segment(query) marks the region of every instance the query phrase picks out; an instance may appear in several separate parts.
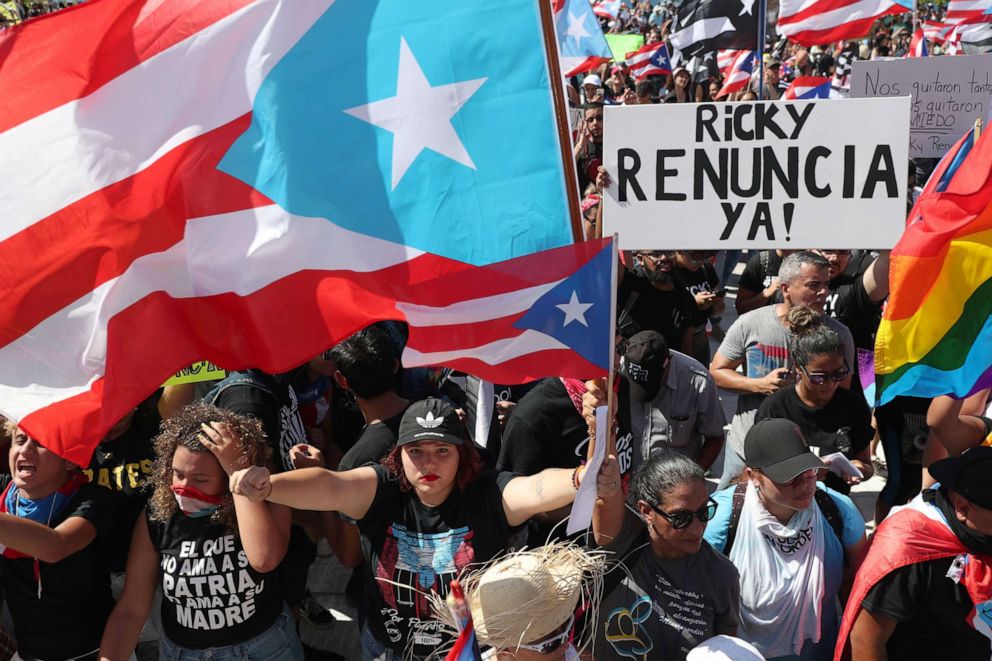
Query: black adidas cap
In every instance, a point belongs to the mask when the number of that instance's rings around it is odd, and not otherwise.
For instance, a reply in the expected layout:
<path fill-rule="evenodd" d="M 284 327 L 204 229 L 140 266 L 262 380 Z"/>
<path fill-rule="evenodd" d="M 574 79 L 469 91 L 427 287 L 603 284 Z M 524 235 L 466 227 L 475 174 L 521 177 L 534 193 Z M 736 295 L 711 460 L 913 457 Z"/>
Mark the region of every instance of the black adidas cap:
<path fill-rule="evenodd" d="M 411 404 L 406 411 L 399 426 L 397 446 L 423 441 L 439 441 L 456 445 L 463 445 L 464 428 L 460 419 L 452 406 L 444 400 L 431 397 Z"/>

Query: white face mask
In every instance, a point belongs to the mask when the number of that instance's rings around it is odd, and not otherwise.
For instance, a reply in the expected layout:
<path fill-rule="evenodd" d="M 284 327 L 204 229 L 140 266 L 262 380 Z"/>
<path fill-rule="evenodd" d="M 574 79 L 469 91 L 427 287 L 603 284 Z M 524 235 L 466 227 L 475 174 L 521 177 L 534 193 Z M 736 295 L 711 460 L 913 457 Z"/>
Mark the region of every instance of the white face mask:
<path fill-rule="evenodd" d="M 222 497 L 208 495 L 193 487 L 181 485 L 173 485 L 171 489 L 176 499 L 180 509 L 185 515 L 194 518 L 208 517 L 220 508 Z"/>

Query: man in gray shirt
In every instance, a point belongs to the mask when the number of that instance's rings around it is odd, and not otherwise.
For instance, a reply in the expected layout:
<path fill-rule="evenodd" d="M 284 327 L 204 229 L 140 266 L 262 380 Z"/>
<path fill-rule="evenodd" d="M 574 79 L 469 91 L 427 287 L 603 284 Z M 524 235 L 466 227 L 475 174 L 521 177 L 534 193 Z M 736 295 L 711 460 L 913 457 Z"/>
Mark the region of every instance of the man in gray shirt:
<path fill-rule="evenodd" d="M 628 415 L 633 439 L 627 451 L 630 457 L 617 457 L 622 466 L 637 466 L 661 448 L 674 450 L 691 458 L 706 470 L 714 463 L 724 443 L 724 427 L 726 421 L 714 381 L 702 364 L 685 354 L 670 350 L 664 336 L 655 331 L 640 331 L 627 341 L 622 361 L 619 404 L 626 407 L 619 415 Z M 604 403 L 601 388 L 589 385 L 590 391 L 584 398 L 584 414 L 589 420 L 596 406 Z"/>
<path fill-rule="evenodd" d="M 787 256 L 778 271 L 783 302 L 751 311 L 738 318 L 726 333 L 724 340 L 710 364 L 710 373 L 718 386 L 738 393 L 737 409 L 731 422 L 729 441 L 719 488 L 726 488 L 744 469 L 743 452 L 744 437 L 753 423 L 757 409 L 766 396 L 793 382 L 793 372 L 789 352 L 792 334 L 784 322 L 789 310 L 798 305 L 806 305 L 822 315 L 828 292 L 829 264 L 821 255 L 808 251 L 800 251 Z M 841 323 L 828 316 L 826 324 L 839 334 L 845 345 L 845 355 L 849 365 L 856 365 L 854 344 L 850 331 Z M 840 385 L 849 388 L 851 376 Z M 742 374 L 736 370 L 743 366 Z"/>

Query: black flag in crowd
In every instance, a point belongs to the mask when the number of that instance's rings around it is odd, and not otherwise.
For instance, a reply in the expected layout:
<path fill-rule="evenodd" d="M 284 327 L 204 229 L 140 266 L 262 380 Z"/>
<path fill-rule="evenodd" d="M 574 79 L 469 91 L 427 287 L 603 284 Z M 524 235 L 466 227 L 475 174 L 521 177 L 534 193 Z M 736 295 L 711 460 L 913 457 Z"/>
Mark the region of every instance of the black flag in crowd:
<path fill-rule="evenodd" d="M 756 50 L 757 38 L 759 1 L 755 0 L 685 0 L 679 8 L 676 22 L 669 40 L 673 48 L 680 50 L 686 58 L 721 49 L 735 49 Z"/>

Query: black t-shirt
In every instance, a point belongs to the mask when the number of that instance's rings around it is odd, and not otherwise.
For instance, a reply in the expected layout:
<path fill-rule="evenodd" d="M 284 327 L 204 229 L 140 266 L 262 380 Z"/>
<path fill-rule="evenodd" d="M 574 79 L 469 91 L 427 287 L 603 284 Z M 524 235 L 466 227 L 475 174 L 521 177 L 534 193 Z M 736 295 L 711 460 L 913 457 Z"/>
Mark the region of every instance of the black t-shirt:
<path fill-rule="evenodd" d="M 195 649 L 231 645 L 248 640 L 261 634 L 275 622 L 284 607 L 277 572 L 261 573 L 251 567 L 238 535 L 229 532 L 225 526 L 210 521 L 210 517 L 193 518 L 177 511 L 167 523 L 148 519 L 148 530 L 153 547 L 159 552 L 163 595 L 161 617 L 164 634 L 178 646 Z"/>
<path fill-rule="evenodd" d="M 379 463 L 392 449 L 395 445 L 398 437 L 398 429 L 406 409 L 388 419 L 367 425 L 356 443 L 347 451 L 339 464 L 338 470 L 349 470 L 370 463 Z"/>
<path fill-rule="evenodd" d="M 334 434 L 333 441 L 341 451 L 346 453 L 357 441 L 364 429 L 365 425 L 364 417 L 352 393 L 332 382 L 329 397 L 331 422 Z"/>
<path fill-rule="evenodd" d="M 55 528 L 69 518 L 80 517 L 90 522 L 97 530 L 97 538 L 86 547 L 56 563 L 38 562 L 41 592 L 39 599 L 39 583 L 35 576 L 35 560 L 31 558 L 0 558 L 3 592 L 10 610 L 20 655 L 51 661 L 70 658 L 96 650 L 99 646 L 104 626 L 115 604 L 111 594 L 109 573 L 96 549 L 109 532 L 114 514 L 110 491 L 90 483 L 82 486 L 75 496 L 51 522 L 51 527 Z M 12 478 L 0 475 L 0 492 L 7 488 Z"/>
<path fill-rule="evenodd" d="M 289 385 L 278 381 L 273 377 L 257 370 L 249 370 L 232 374 L 222 383 L 220 391 L 211 403 L 217 407 L 254 418 L 260 421 L 273 450 L 273 458 L 277 470 L 293 470 L 288 451 L 295 445 L 307 443 L 308 439 L 299 414 L 295 393 Z M 233 379 L 244 379 L 245 385 L 235 384 Z"/>
<path fill-rule="evenodd" d="M 630 298 L 635 292 L 638 298 L 629 308 L 629 323 L 626 319 L 618 323 L 619 331 L 625 338 L 643 330 L 654 330 L 663 335 L 671 348 L 677 350 L 681 348 L 684 334 L 691 324 L 692 314 L 698 310 L 693 298 L 686 289 L 676 282 L 674 289 L 667 291 L 658 290 L 647 279 L 629 270 L 624 276 L 618 292 L 618 320 L 623 310 L 628 308 Z"/>
<path fill-rule="evenodd" d="M 967 624 L 965 619 L 970 613 L 974 605 L 964 586 L 953 582 L 946 574 L 954 558 L 947 558 L 908 565 L 890 573 L 871 589 L 861 604 L 865 610 L 892 618 L 899 623 L 887 644 L 889 659 L 952 659 L 956 661 L 988 661 L 990 654 L 990 640 Z"/>
<path fill-rule="evenodd" d="M 102 443 L 95 449 L 89 468 L 83 471 L 89 480 L 112 494 L 116 513 L 112 526 L 106 538 L 102 540 L 98 550 L 105 558 L 111 572 L 124 572 L 135 522 L 146 504 L 149 494 L 145 487 L 146 480 L 152 472 L 152 465 L 155 458 L 153 440 L 158 431 L 160 419 L 157 415 L 153 417 L 135 417 L 127 431 L 116 439 Z"/>
<path fill-rule="evenodd" d="M 874 435 L 874 431 L 871 425 L 871 412 L 863 397 L 839 387 L 829 403 L 821 409 L 810 407 L 801 400 L 796 390 L 796 386 L 792 384 L 768 396 L 760 405 L 755 418 L 755 422 L 768 418 L 784 418 L 795 422 L 802 430 L 809 445 L 818 449 L 821 456 L 841 451 L 847 458 L 854 458 L 867 447 Z M 829 473 L 826 480 L 827 486 L 846 494 L 851 488 L 835 474 Z"/>
<path fill-rule="evenodd" d="M 531 475 L 550 467 L 571 468 L 578 466 L 585 457 L 588 438 L 588 427 L 582 415 L 578 412 L 561 379 L 551 378 L 543 381 L 520 400 L 506 425 L 497 468 L 522 475 Z"/>
<path fill-rule="evenodd" d="M 679 284 L 693 296 L 701 292 L 716 292 L 719 287 L 719 278 L 713 265 L 705 261 L 696 272 L 686 268 L 676 268 L 676 278 Z M 699 327 L 705 325 L 709 316 L 709 310 L 702 310 L 693 305 L 690 323 L 693 327 Z"/>
<path fill-rule="evenodd" d="M 760 292 L 771 284 L 773 278 L 777 276 L 783 259 L 775 250 L 760 251 L 749 257 L 739 280 L 739 288 L 749 290 L 753 292 Z M 780 292 L 776 292 L 767 304 L 778 303 L 782 301 Z"/>
<path fill-rule="evenodd" d="M 439 507 L 425 506 L 413 493 L 401 491 L 398 481 L 382 466 L 374 466 L 379 482 L 375 498 L 364 518 L 357 523 L 362 533 L 365 580 L 363 604 L 368 626 L 377 640 L 402 655 L 409 641 L 415 659 L 427 658 L 453 640 L 442 631 L 424 594 L 434 591 L 443 597 L 447 594 L 450 582 L 469 564 L 487 562 L 507 548 L 509 529 L 502 503 L 502 491 L 515 474 L 488 472 L 481 475 L 463 494 L 456 491 Z"/>
<path fill-rule="evenodd" d="M 851 332 L 856 347 L 873 351 L 875 334 L 881 319 L 882 304 L 871 301 L 863 285 L 863 274 L 858 274 L 854 276 L 843 274 L 829 282 L 829 290 L 824 309 L 825 314 L 832 317 L 845 324 Z"/>

